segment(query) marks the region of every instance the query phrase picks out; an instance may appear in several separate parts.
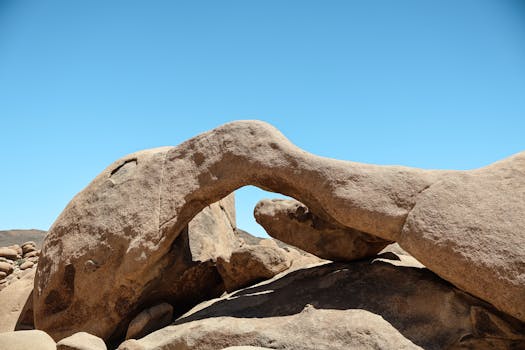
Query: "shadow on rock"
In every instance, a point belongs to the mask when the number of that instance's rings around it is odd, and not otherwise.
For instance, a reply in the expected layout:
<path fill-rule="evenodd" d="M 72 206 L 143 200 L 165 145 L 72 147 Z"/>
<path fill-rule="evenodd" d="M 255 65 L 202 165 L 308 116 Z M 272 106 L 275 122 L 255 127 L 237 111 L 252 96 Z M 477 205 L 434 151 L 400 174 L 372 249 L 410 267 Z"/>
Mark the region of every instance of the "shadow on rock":
<path fill-rule="evenodd" d="M 212 301 L 200 304 L 175 322 L 172 328 L 191 322 L 196 324 L 202 320 L 217 317 L 230 317 L 247 319 L 281 317 L 301 313 L 306 307 L 311 306 L 318 310 L 364 310 L 380 316 L 412 342 L 426 349 L 461 348 L 490 348 L 513 349 L 525 347 L 525 327 L 523 323 L 498 311 L 489 304 L 459 290 L 426 269 L 393 265 L 383 260 L 360 261 L 348 264 L 340 263 L 331 263 L 291 272 L 255 286 L 241 290 Z"/>

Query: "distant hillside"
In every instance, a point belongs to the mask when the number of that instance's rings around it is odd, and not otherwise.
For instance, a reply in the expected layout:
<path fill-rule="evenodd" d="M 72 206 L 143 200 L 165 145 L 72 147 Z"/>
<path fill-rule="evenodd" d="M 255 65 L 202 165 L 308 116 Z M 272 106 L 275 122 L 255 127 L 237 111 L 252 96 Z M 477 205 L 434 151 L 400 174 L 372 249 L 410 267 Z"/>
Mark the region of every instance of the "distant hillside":
<path fill-rule="evenodd" d="M 13 229 L 15 230 L 8 230 L 0 231 L 0 247 L 7 246 L 15 244 L 21 244 L 27 241 L 34 241 L 40 249 L 43 239 L 47 232 L 42 230 L 31 229 L 25 230 Z"/>

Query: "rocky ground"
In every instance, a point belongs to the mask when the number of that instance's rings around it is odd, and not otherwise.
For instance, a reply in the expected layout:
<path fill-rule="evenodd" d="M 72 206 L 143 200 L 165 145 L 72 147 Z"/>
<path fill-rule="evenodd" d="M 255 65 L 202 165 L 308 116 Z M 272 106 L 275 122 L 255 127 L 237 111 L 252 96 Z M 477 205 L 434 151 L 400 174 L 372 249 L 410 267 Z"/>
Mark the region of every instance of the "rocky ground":
<path fill-rule="evenodd" d="M 67 205 L 46 236 L 40 254 L 35 241 L 0 248 L 0 349 L 117 349 L 121 350 L 204 349 L 525 349 L 525 152 L 475 171 L 434 171 L 400 167 L 385 167 L 319 158 L 295 147 L 275 129 L 261 122 L 246 121 L 227 124 L 179 145 L 138 152 L 113 163 Z M 233 190 L 248 183 L 289 195 L 298 200 L 260 200 L 254 211 L 255 218 L 273 238 L 261 240 L 236 227 Z"/>

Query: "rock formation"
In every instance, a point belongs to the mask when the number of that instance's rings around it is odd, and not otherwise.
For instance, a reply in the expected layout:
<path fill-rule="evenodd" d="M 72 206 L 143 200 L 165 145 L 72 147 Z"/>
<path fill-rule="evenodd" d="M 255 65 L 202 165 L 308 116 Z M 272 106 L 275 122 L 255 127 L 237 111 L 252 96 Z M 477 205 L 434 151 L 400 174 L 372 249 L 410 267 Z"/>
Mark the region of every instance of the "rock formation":
<path fill-rule="evenodd" d="M 518 349 L 525 346 L 525 324 L 503 314 L 487 303 L 459 290 L 426 269 L 411 266 L 402 260 L 374 259 L 345 263 L 330 263 L 286 273 L 259 284 L 198 305 L 171 325 L 138 340 L 124 342 L 118 350 L 209 349 L 220 349 L 228 346 L 247 345 L 278 349 L 316 350 L 321 349 L 416 349 L 423 348 L 428 350 L 455 349 Z"/>
<path fill-rule="evenodd" d="M 169 299 L 188 291 L 186 282 L 193 281 L 194 272 L 178 269 L 177 261 L 181 260 L 180 244 L 190 220 L 203 209 L 244 185 L 253 185 L 296 198 L 323 220 L 390 241 L 395 241 L 431 270 L 460 288 L 492 304 L 501 310 L 525 322 L 525 216 L 525 152 L 481 169 L 470 171 L 430 171 L 398 166 L 379 166 L 327 159 L 310 154 L 294 146 L 274 128 L 262 122 L 242 121 L 228 124 L 193 138 L 176 147 L 167 147 L 134 153 L 113 163 L 71 201 L 53 225 L 45 239 L 35 281 L 34 302 L 36 326 L 47 331 L 57 340 L 81 329 L 106 339 L 120 329 L 148 299 Z M 198 274 L 200 280 L 220 280 L 218 273 Z M 104 314 L 104 321 L 95 316 Z"/>
<path fill-rule="evenodd" d="M 32 301 L 32 294 L 34 282 L 34 278 L 36 269 L 34 268 L 18 274 L 17 278 L 12 279 L 10 284 L 0 291 L 0 332 L 4 332 L 18 330 L 30 329 L 34 328 L 33 320 Z"/>
<path fill-rule="evenodd" d="M 151 273 L 160 273 L 161 277 L 144 285 L 145 281 L 129 280 L 129 289 L 123 289 L 121 285 L 116 284 L 106 290 L 95 288 L 93 291 L 91 283 L 96 283 L 101 287 L 114 282 L 112 272 L 107 271 L 102 280 L 83 280 L 83 275 L 89 276 L 108 266 L 108 261 L 118 261 L 119 253 L 114 249 L 119 246 L 93 243 L 96 255 L 86 259 L 81 267 L 75 268 L 75 291 L 72 296 L 72 303 L 77 304 L 78 312 L 70 315 L 66 329 L 55 324 L 50 329 L 44 325 L 52 319 L 37 323 L 37 327 L 46 329 L 57 341 L 75 331 L 84 331 L 101 336 L 110 343 L 116 342 L 127 333 L 127 337 L 140 337 L 169 323 L 171 319 L 160 322 L 142 322 L 148 313 L 150 306 L 164 302 L 173 305 L 175 314 L 179 315 L 201 301 L 221 295 L 225 290 L 251 284 L 264 278 L 270 278 L 290 266 L 293 255 L 278 247 L 273 248 L 275 256 L 282 257 L 280 265 L 264 254 L 272 250 L 260 244 L 248 245 L 236 233 L 234 196 L 232 194 L 205 208 L 195 216 L 172 244 L 170 250 L 160 266 L 154 266 Z M 138 260 L 127 264 L 126 269 L 133 273 L 133 269 L 141 270 L 150 257 L 143 256 Z M 86 298 L 94 303 L 89 315 L 84 308 Z M 235 277 L 228 274 L 233 267 L 237 268 Z M 151 242 L 144 240 L 140 244 L 147 245 Z M 65 243 L 74 244 L 66 238 Z M 247 250 L 252 254 L 241 254 Z M 104 329 L 106 333 L 100 333 L 99 329 Z M 98 298 L 97 304 L 93 298 Z M 102 315 L 97 318 L 92 315 Z"/>
<path fill-rule="evenodd" d="M 310 212 L 306 206 L 295 200 L 273 199 L 275 200 L 263 200 L 259 202 L 254 210 L 254 215 L 258 223 L 262 225 L 269 235 L 283 242 L 287 243 L 324 259 L 335 261 L 350 261 L 375 255 L 392 242 L 331 222 L 326 221 Z"/>

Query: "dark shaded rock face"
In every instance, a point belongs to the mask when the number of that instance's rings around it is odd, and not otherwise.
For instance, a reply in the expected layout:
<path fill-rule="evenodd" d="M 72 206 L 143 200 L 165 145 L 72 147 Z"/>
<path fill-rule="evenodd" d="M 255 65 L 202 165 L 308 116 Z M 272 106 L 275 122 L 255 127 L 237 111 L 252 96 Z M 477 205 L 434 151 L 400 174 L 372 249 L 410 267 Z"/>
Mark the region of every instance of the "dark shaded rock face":
<path fill-rule="evenodd" d="M 503 314 L 490 305 L 457 289 L 427 269 L 404 266 L 402 260 L 393 261 L 397 266 L 384 260 L 362 261 L 350 263 L 334 263 L 298 270 L 197 306 L 170 326 L 149 335 L 142 339 L 123 343 L 119 349 L 173 349 L 215 349 L 228 346 L 241 345 L 261 346 L 276 349 L 347 349 L 357 345 L 364 349 L 398 349 L 402 348 L 447 349 L 519 349 L 525 347 L 525 325 L 513 318 Z"/>

